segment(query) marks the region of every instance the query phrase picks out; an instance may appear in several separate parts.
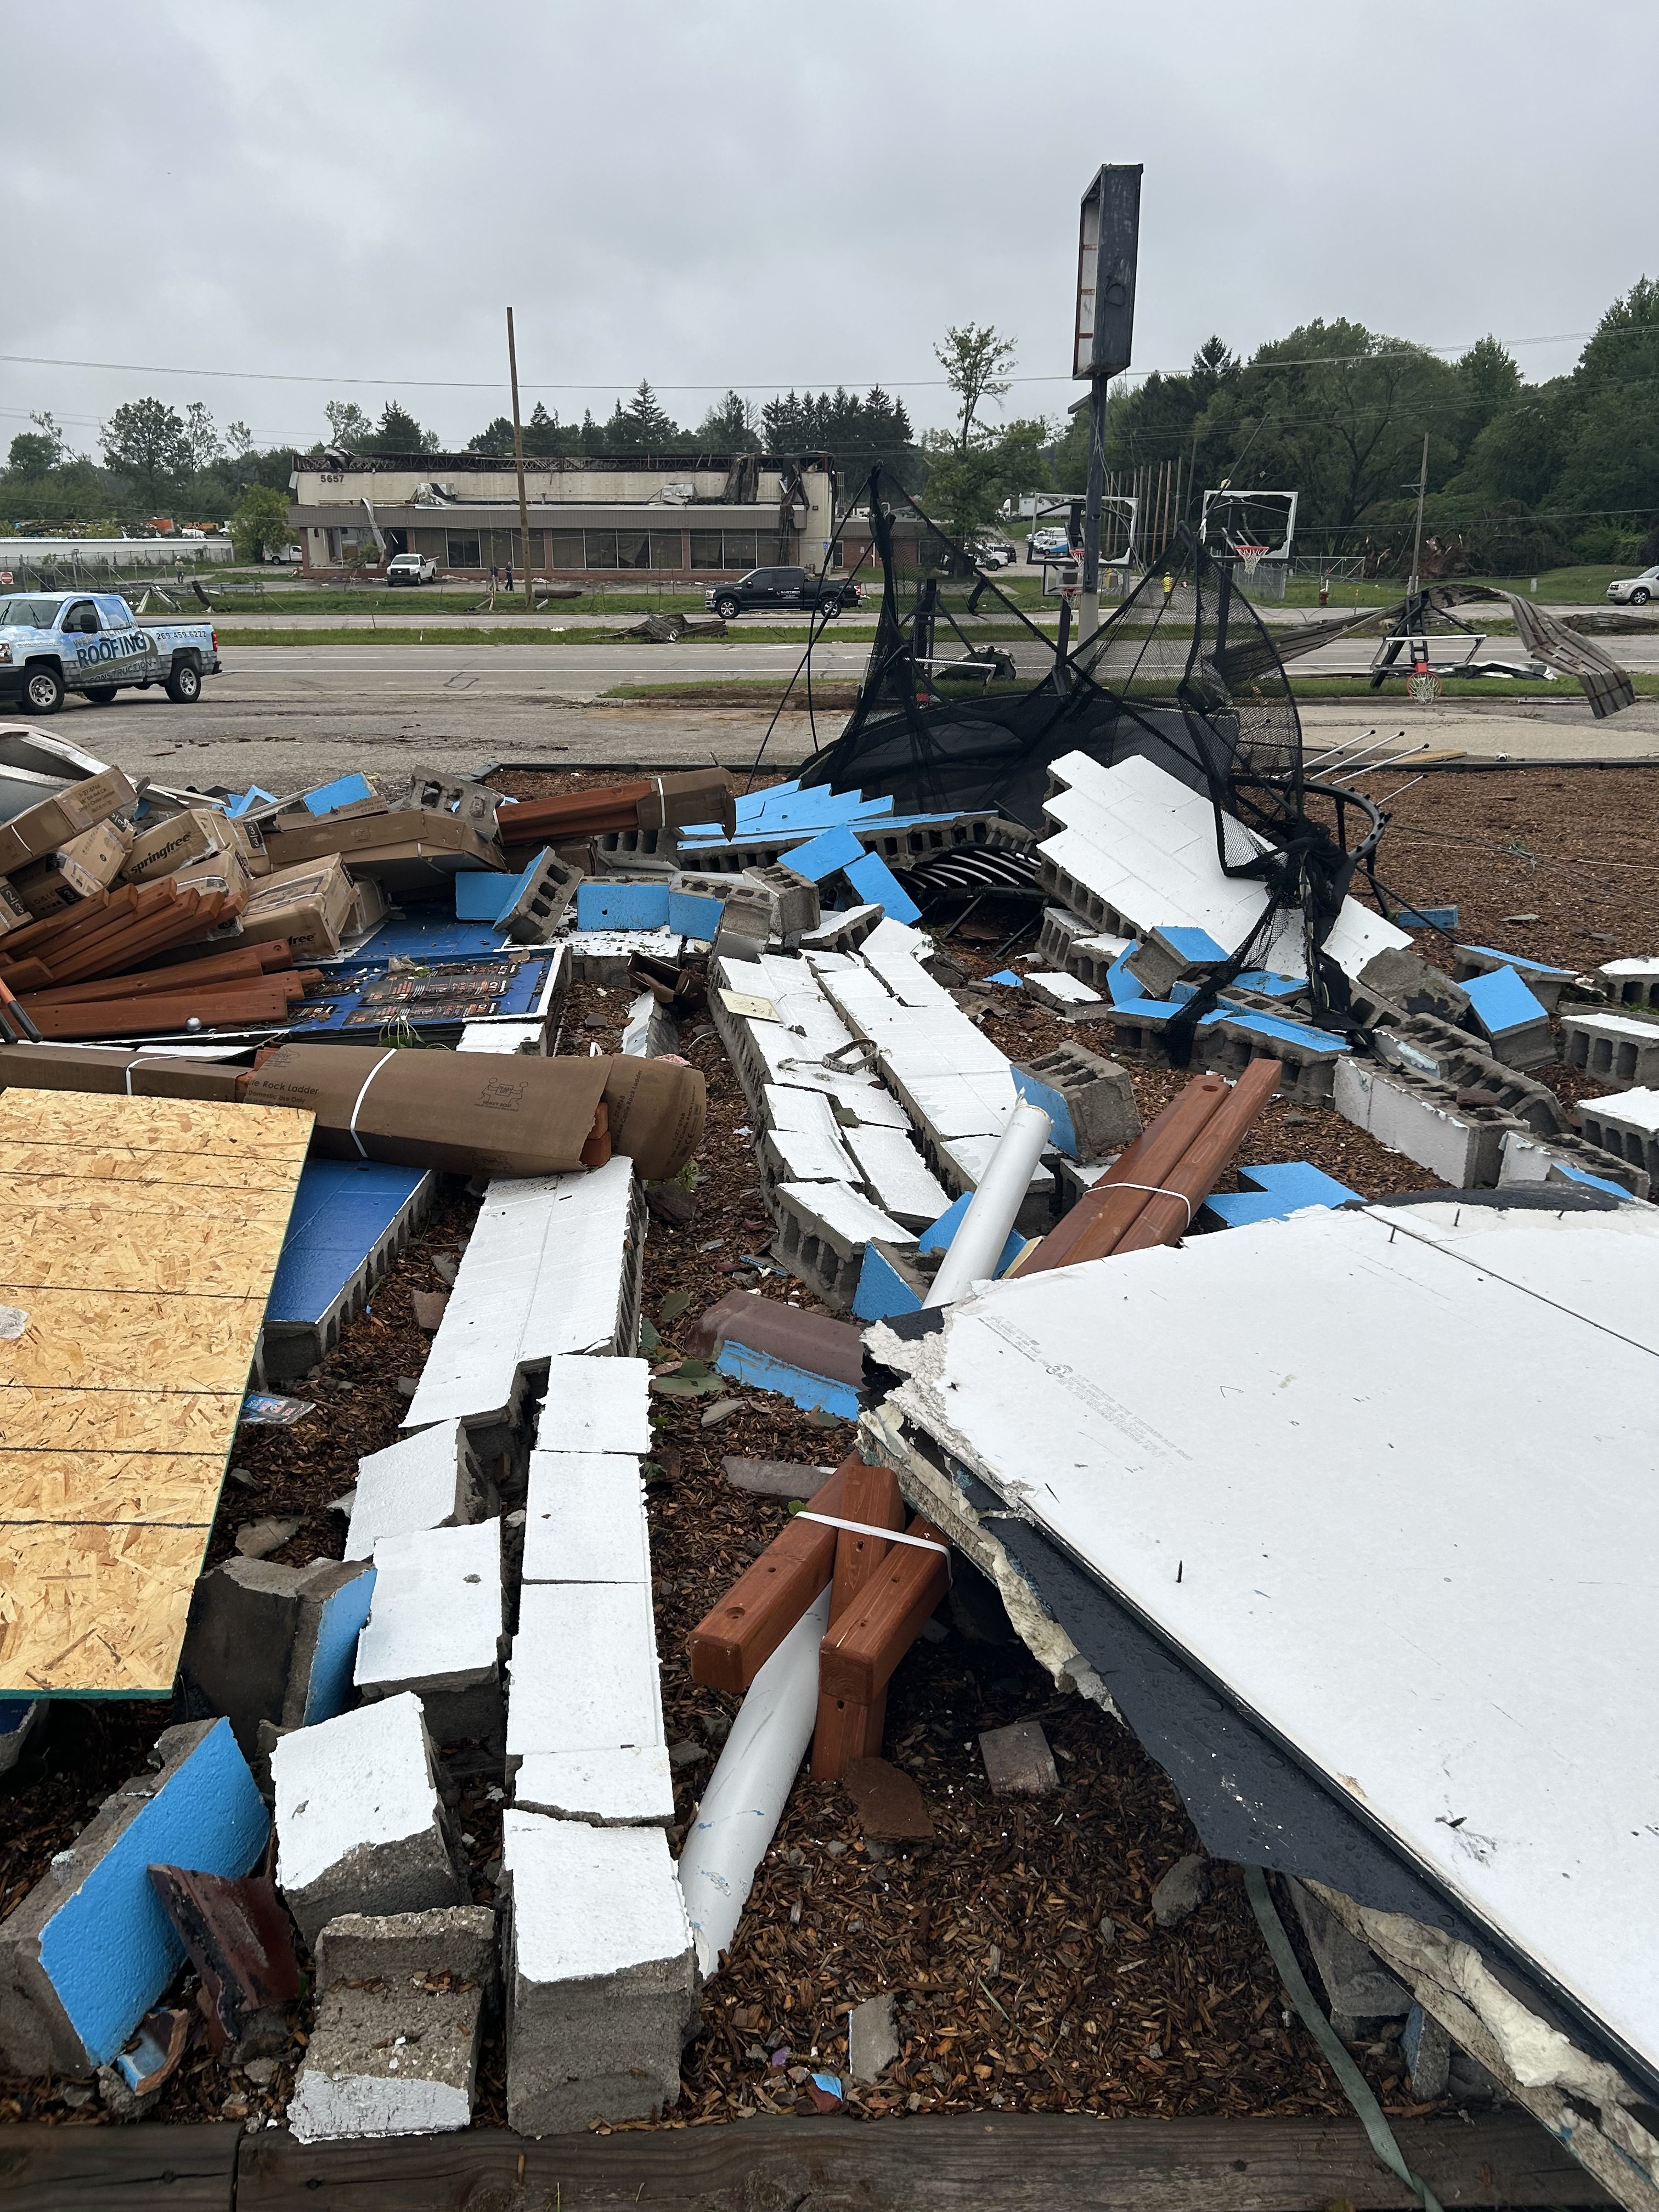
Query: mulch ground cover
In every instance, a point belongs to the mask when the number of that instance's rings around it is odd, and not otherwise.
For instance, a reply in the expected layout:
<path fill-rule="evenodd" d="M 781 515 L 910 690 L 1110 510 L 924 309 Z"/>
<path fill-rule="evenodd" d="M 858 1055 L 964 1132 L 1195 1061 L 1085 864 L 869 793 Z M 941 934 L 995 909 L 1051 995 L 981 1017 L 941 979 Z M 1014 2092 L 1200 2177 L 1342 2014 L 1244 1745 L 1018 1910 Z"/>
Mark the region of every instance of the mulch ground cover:
<path fill-rule="evenodd" d="M 872 1846 L 842 1784 L 798 1782 L 726 1966 L 708 1989 L 671 2125 L 811 2109 L 809 2071 L 841 2073 L 853 2111 L 1075 2110 L 1140 2115 L 1338 2112 L 1345 2101 L 1283 1995 L 1233 1869 L 1216 1866 L 1211 1897 L 1177 1929 L 1156 1927 L 1152 1888 L 1198 1842 L 1167 1780 L 1118 1723 L 1053 1685 L 988 1608 L 947 1607 L 894 1678 L 884 1753 L 921 1787 L 936 1827 L 931 1844 Z M 1418 903 L 1460 905 L 1459 935 L 1574 967 L 1659 949 L 1659 770 L 1551 770 L 1429 777 L 1400 799 L 1380 871 L 1391 892 Z M 720 1469 L 728 1454 L 831 1466 L 852 1446 L 851 1426 L 733 1383 L 734 1408 L 705 1427 L 713 1401 L 659 1397 L 648 1502 L 665 1713 L 676 1760 L 677 1846 L 738 1704 L 692 1684 L 684 1662 L 687 1633 L 785 1522 L 787 1504 L 733 1489 Z M 295 1427 L 241 1429 L 208 1553 L 211 1564 L 231 1554 L 239 1528 L 269 1516 L 301 1524 L 273 1557 L 291 1563 L 342 1553 L 347 1522 L 331 1504 L 351 1486 L 358 1456 L 392 1442 L 430 1340 L 415 1323 L 410 1293 L 444 1287 L 434 1261 L 459 1255 L 477 1203 L 456 1182 L 313 1376 L 288 1387 L 317 1408 Z M 691 1024 L 681 1049 L 708 1079 L 710 1109 L 689 1222 L 653 1219 L 646 1248 L 644 1310 L 661 1338 L 651 1357 L 671 1365 L 689 1322 L 736 1285 L 811 1306 L 811 1293 L 767 1264 L 770 1237 L 744 1097 L 710 1025 Z M 12 1909 L 173 1721 L 193 1717 L 187 1689 L 168 1704 L 59 1704 L 0 1790 L 0 1915 Z M 1274 1101 L 1257 1125 L 1243 1158 L 1310 1160 L 1367 1196 L 1422 1187 L 1421 1172 L 1328 1111 Z M 167 2087 L 157 2118 L 239 2118 L 255 2128 L 279 2117 L 303 2050 L 304 2008 L 289 2051 L 267 2083 L 223 2072 L 198 2047 Z M 492 1902 L 499 1869 L 501 1778 L 471 1746 L 446 1753 L 477 1902 Z M 1030 1802 L 993 1796 L 976 1744 L 981 1729 L 1037 1717 L 1056 1753 L 1060 1789 Z M 846 2081 L 846 2012 L 865 1996 L 891 1991 L 898 1999 L 901 2057 L 875 2087 Z M 988 1035 L 1016 1060 L 1090 1032 L 1015 992 L 999 991 L 978 1016 Z M 569 992 L 559 1049 L 617 1049 L 631 991 L 586 984 Z M 0 2080 L 0 2117 L 86 2123 L 106 2115 L 75 2084 Z M 982 908 L 948 943 L 971 977 L 1006 963 L 1020 913 Z M 1361 2059 L 1390 2111 L 1415 2112 L 1391 2040 Z M 480 2065 L 479 2121 L 504 2120 L 503 2056 L 497 2026 Z M 1151 1120 L 1186 1079 L 1174 1070 L 1131 1067 L 1143 1119 Z M 512 777 L 527 797 L 611 780 L 601 770 Z M 1569 1099 L 1591 1088 L 1558 1066 L 1540 1072 Z M 1423 933 L 1422 950 L 1449 965 L 1450 946 Z"/>

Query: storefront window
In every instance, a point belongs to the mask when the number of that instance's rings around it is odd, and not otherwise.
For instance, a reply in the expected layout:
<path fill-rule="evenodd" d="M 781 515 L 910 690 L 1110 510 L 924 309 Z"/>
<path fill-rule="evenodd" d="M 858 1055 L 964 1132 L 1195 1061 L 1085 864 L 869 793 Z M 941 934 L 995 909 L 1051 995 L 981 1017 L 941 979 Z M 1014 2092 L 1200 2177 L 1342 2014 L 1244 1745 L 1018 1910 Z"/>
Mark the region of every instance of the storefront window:
<path fill-rule="evenodd" d="M 451 532 L 447 534 L 447 565 L 452 568 L 478 568 L 481 565 L 479 537 L 476 534 L 469 536 Z"/>
<path fill-rule="evenodd" d="M 618 565 L 617 535 L 614 531 L 587 531 L 583 533 L 585 550 L 584 565 L 589 569 L 614 568 Z"/>
<path fill-rule="evenodd" d="M 683 533 L 678 531 L 669 532 L 653 531 L 650 534 L 650 567 L 658 570 L 679 570 L 683 566 Z"/>
<path fill-rule="evenodd" d="M 617 533 L 617 566 L 623 568 L 642 569 L 651 567 L 650 542 L 647 532 L 623 529 Z"/>
<path fill-rule="evenodd" d="M 550 562 L 555 570 L 580 570 L 585 565 L 583 533 L 580 531 L 556 531 L 548 533 L 550 547 Z"/>

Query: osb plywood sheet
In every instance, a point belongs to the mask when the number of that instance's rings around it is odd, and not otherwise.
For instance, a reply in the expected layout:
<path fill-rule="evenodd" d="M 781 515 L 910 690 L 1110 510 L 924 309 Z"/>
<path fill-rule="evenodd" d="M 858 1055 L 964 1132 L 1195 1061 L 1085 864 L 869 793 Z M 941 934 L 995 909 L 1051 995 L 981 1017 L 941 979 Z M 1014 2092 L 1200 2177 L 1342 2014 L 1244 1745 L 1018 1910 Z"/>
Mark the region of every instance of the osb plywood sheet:
<path fill-rule="evenodd" d="M 216 1493 L 221 1475 L 221 1460 L 210 1453 L 190 1454 L 98 1449 L 82 1453 L 45 1450 L 0 1451 L 0 1497 L 4 1498 L 8 1522 L 72 1522 L 199 1524 L 202 1498 Z"/>
<path fill-rule="evenodd" d="M 270 1188 L 270 1170 L 266 1161 L 218 1152 L 204 1152 L 186 1158 L 149 1151 L 91 1147 L 76 1155 L 59 1147 L 40 1148 L 0 1141 L 0 1178 L 21 1189 L 31 1188 L 36 1176 L 57 1182 L 67 1177 L 89 1188 L 106 1182 L 163 1187 L 186 1192 L 196 1188 L 246 1193 Z"/>
<path fill-rule="evenodd" d="M 0 1305 L 15 1310 L 0 1325 L 0 1695 L 165 1695 L 170 1688 L 258 1335 L 311 1133 L 308 1113 L 207 1103 L 13 1091 L 0 1097 Z"/>
<path fill-rule="evenodd" d="M 188 1454 L 218 1454 L 228 1424 L 234 1428 L 242 1395 L 240 1384 L 234 1392 L 196 1394 L 156 1389 L 97 1392 L 70 1388 L 39 1389 L 21 1386 L 0 1389 L 0 1449 L 11 1453 L 106 1450 L 120 1453 L 174 1450 Z M 0 1489 L 0 1508 L 6 1494 Z"/>
<path fill-rule="evenodd" d="M 118 1392 L 137 1380 L 171 1391 L 239 1393 L 244 1385 L 261 1322 L 274 1260 L 256 1297 L 138 1294 L 94 1289 L 62 1290 L 0 1281 L 0 1303 L 27 1313 L 27 1323 L 20 1338 L 0 1340 L 0 1384 L 48 1385 Z M 205 1241 L 212 1232 L 204 1223 L 196 1233 Z"/>
<path fill-rule="evenodd" d="M 272 1272 L 282 1250 L 285 1221 L 250 1222 L 234 1218 L 217 1224 L 210 1237 L 199 1235 L 200 1211 L 192 1224 L 185 1213 L 161 1217 L 94 1205 L 37 1212 L 24 1206 L 9 1221 L 0 1218 L 0 1281 L 11 1284 L 18 1295 L 5 1294 L 14 1304 L 27 1305 L 27 1292 L 45 1289 L 137 1292 L 234 1299 L 264 1272 Z"/>
<path fill-rule="evenodd" d="M 194 1585 L 206 1547 L 207 1528 L 39 1524 L 0 1526 L 0 1679 L 7 1694 L 165 1695 L 171 1690 Z"/>

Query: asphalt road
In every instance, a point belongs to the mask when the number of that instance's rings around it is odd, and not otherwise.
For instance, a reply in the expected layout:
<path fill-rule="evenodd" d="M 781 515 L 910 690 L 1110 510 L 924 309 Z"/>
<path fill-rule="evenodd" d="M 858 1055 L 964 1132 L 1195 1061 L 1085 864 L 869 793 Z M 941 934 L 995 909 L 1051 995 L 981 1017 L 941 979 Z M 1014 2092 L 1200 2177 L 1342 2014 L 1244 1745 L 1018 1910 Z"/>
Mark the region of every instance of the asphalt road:
<path fill-rule="evenodd" d="M 175 707 L 159 693 L 124 693 L 106 709 L 71 699 L 57 724 L 89 752 L 161 781 L 289 791 L 350 769 L 395 777 L 418 767 L 459 772 L 503 759 L 617 767 L 752 763 L 799 651 L 792 645 L 481 647 L 476 649 L 389 644 L 240 648 L 226 639 L 227 672 L 209 681 L 198 707 Z M 1619 719 L 1595 724 L 1576 685 L 1561 683 L 1559 701 L 1510 706 L 1496 684 L 1481 701 L 1457 694 L 1425 710 L 1394 702 L 1316 702 L 1303 709 L 1309 736 L 1374 728 L 1403 749 L 1424 744 L 1514 757 L 1659 757 L 1659 701 L 1644 700 Z M 616 684 L 679 683 L 731 677 L 768 679 L 777 688 L 714 708 L 596 701 Z M 781 717 L 768 744 L 768 763 L 796 766 L 812 750 L 812 732 L 804 712 Z M 844 682 L 862 672 L 866 648 L 851 642 L 820 647 L 814 670 Z M 1659 636 L 1629 641 L 1631 665 L 1659 667 Z M 821 742 L 837 735 L 845 716 L 837 709 L 817 720 Z M 1297 665 L 1316 673 L 1322 655 Z"/>

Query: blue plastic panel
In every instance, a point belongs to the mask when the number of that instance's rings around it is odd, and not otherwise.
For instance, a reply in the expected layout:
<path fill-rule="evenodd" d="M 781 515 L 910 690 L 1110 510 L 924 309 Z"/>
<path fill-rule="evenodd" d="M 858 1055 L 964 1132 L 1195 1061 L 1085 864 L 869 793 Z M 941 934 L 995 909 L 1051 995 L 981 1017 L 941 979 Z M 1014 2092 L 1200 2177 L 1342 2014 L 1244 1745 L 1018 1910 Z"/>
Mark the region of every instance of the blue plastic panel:
<path fill-rule="evenodd" d="M 546 855 L 545 847 L 516 876 L 490 870 L 470 869 L 460 871 L 454 876 L 455 914 L 459 921 L 488 923 L 496 923 L 518 897 L 527 879 Z"/>
<path fill-rule="evenodd" d="M 373 1249 L 414 1200 L 428 1171 L 379 1162 L 309 1161 L 302 1170 L 266 1309 L 267 1321 L 316 1326 L 325 1320 Z"/>
<path fill-rule="evenodd" d="M 1359 1194 L 1304 1161 L 1241 1167 L 1240 1180 L 1256 1185 L 1255 1191 L 1211 1194 L 1205 1209 L 1232 1228 L 1288 1217 L 1291 1213 L 1311 1206 L 1335 1207 L 1358 1199 Z"/>
<path fill-rule="evenodd" d="M 670 894 L 667 884 L 589 879 L 577 886 L 577 921 L 580 930 L 647 930 L 667 927 Z"/>
<path fill-rule="evenodd" d="M 1459 909 L 1456 904 L 1441 907 L 1405 908 L 1398 910 L 1395 917 L 1397 926 L 1408 930 L 1428 927 L 1447 932 L 1455 931 L 1459 921 Z"/>
<path fill-rule="evenodd" d="M 921 1232 L 917 1241 L 917 1252 L 921 1256 L 947 1250 L 974 1195 L 971 1192 L 962 1194 L 938 1219 Z M 1011 1231 L 997 1261 L 994 1273 L 1000 1277 L 1018 1255 L 1026 1241 L 1018 1231 Z"/>

